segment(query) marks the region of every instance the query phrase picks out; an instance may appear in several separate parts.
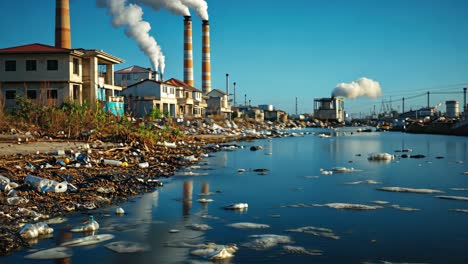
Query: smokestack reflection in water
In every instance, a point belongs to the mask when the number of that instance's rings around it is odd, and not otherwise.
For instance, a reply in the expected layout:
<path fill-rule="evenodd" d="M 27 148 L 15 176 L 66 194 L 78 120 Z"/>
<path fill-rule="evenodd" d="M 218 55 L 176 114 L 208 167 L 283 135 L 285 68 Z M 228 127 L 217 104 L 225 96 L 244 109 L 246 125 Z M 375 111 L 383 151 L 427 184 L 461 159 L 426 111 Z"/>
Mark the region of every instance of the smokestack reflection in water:
<path fill-rule="evenodd" d="M 192 202 L 193 186 L 193 181 L 184 181 L 183 186 L 183 215 L 185 216 L 190 215 L 190 211 L 192 206 Z"/>
<path fill-rule="evenodd" d="M 57 246 L 60 246 L 61 243 L 71 240 L 73 237 L 72 233 L 67 229 L 63 228 L 62 227 L 59 231 L 59 235 L 57 240 L 56 241 Z M 61 259 L 57 259 L 55 262 L 57 264 L 68 264 L 72 263 L 71 260 L 71 258 L 65 258 Z"/>

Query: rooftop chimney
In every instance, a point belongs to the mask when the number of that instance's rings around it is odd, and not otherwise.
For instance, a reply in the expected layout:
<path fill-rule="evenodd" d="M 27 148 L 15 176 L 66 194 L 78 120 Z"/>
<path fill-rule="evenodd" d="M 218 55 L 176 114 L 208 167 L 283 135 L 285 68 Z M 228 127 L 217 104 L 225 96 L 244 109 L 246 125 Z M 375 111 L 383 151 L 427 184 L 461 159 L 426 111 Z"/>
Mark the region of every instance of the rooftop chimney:
<path fill-rule="evenodd" d="M 69 0 L 56 0 L 56 14 L 55 37 L 55 47 L 71 49 L 71 38 L 70 19 L 69 4 Z"/>
<path fill-rule="evenodd" d="M 202 25 L 202 89 L 204 94 L 208 94 L 211 90 L 211 73 L 210 50 L 210 34 L 209 21 L 207 20 L 203 20 Z"/>
<path fill-rule="evenodd" d="M 191 86 L 194 86 L 193 71 L 193 59 L 192 36 L 192 21 L 190 16 L 184 16 L 184 82 Z"/>

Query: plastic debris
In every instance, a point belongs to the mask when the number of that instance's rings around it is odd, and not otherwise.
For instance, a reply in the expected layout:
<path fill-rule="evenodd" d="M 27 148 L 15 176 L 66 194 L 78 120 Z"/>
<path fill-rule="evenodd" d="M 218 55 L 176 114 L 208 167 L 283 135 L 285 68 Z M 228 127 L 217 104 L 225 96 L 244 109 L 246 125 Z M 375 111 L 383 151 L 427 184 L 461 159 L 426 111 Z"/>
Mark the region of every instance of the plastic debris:
<path fill-rule="evenodd" d="M 394 155 L 387 153 L 372 153 L 374 154 L 370 154 L 368 158 L 369 161 L 390 161 L 394 159 Z"/>
<path fill-rule="evenodd" d="M 366 184 L 381 184 L 381 182 L 378 182 L 374 180 L 365 180 L 363 181 L 348 182 L 343 184 L 351 185 Z"/>
<path fill-rule="evenodd" d="M 30 217 L 35 221 L 36 221 L 42 218 L 48 218 L 48 216 L 46 215 L 44 215 L 33 210 L 25 208 L 18 208 L 17 210 L 21 215 L 26 217 Z"/>
<path fill-rule="evenodd" d="M 140 163 L 138 164 L 139 168 L 148 168 L 149 167 L 149 163 L 147 162 L 142 162 L 144 163 Z"/>
<path fill-rule="evenodd" d="M 132 253 L 148 251 L 151 248 L 147 245 L 143 245 L 145 244 L 135 242 L 127 241 L 117 241 L 115 242 L 109 243 L 105 245 L 104 246 L 110 250 L 111 250 L 118 253 Z"/>
<path fill-rule="evenodd" d="M 328 238 L 336 240 L 340 239 L 340 237 L 335 234 L 334 234 L 333 230 L 326 228 L 321 228 L 310 226 L 305 226 L 307 227 L 303 227 L 295 229 L 288 229 L 285 231 L 290 232 L 303 233 L 312 235 L 322 237 Z"/>
<path fill-rule="evenodd" d="M 115 213 L 118 215 L 123 215 L 125 212 L 123 208 L 120 207 L 116 209 Z"/>
<path fill-rule="evenodd" d="M 191 225 L 186 225 L 187 228 L 198 231 L 204 231 L 212 229 L 213 228 L 208 225 L 204 224 L 189 224 Z"/>
<path fill-rule="evenodd" d="M 389 202 L 388 201 L 374 200 L 376 201 L 371 201 L 371 202 L 376 204 L 383 205 L 389 204 Z"/>
<path fill-rule="evenodd" d="M 73 254 L 71 249 L 66 247 L 56 247 L 52 248 L 36 252 L 25 256 L 24 258 L 27 259 L 45 260 L 62 259 L 71 257 Z"/>
<path fill-rule="evenodd" d="M 358 170 L 351 167 L 350 168 L 344 167 L 336 167 L 332 168 L 332 171 L 336 173 L 346 173 L 359 172 L 363 170 Z"/>
<path fill-rule="evenodd" d="M 270 228 L 270 226 L 266 224 L 261 224 L 246 222 L 241 222 L 237 223 L 229 224 L 227 226 L 240 229 L 259 229 Z"/>
<path fill-rule="evenodd" d="M 101 158 L 101 163 L 104 165 L 112 166 L 121 167 L 123 166 L 123 162 L 118 160 L 102 159 Z"/>
<path fill-rule="evenodd" d="M 202 257 L 211 260 L 221 260 L 231 258 L 235 255 L 234 254 L 238 249 L 236 245 L 223 245 L 209 244 L 200 248 L 189 252 L 193 255 L 201 256 Z"/>
<path fill-rule="evenodd" d="M 215 201 L 213 199 L 201 198 L 197 200 L 197 202 L 204 203 L 209 203 Z"/>
<path fill-rule="evenodd" d="M 460 196 L 435 196 L 438 198 L 442 199 L 457 200 L 464 201 L 468 201 L 468 197 Z"/>
<path fill-rule="evenodd" d="M 63 223 L 69 220 L 65 217 L 56 217 L 54 218 L 48 219 L 44 221 L 47 224 L 58 224 Z"/>
<path fill-rule="evenodd" d="M 283 251 L 286 253 L 295 254 L 300 254 L 307 255 L 318 256 L 323 255 L 323 251 L 319 250 L 308 250 L 303 247 L 297 246 L 284 245 L 283 247 Z"/>
<path fill-rule="evenodd" d="M 336 209 L 340 209 L 359 210 L 374 210 L 384 208 L 381 206 L 372 206 L 360 204 L 339 203 L 338 203 L 329 203 L 321 205 L 319 204 L 315 204 L 311 206 L 319 207 L 323 206 Z"/>
<path fill-rule="evenodd" d="M 246 203 L 236 203 L 232 204 L 229 205 L 225 206 L 224 205 L 224 209 L 229 210 L 243 210 L 248 209 L 248 204 Z"/>
<path fill-rule="evenodd" d="M 181 231 L 177 229 L 171 229 L 167 232 L 172 233 L 178 233 Z"/>
<path fill-rule="evenodd" d="M 394 187 L 384 187 L 380 188 L 377 188 L 377 190 L 391 192 L 401 192 L 418 193 L 423 194 L 440 193 L 444 193 L 443 191 L 432 189 L 420 189 L 412 188 Z"/>
<path fill-rule="evenodd" d="M 11 197 L 7 198 L 7 203 L 10 205 L 16 205 L 24 203 L 28 203 L 29 201 L 29 200 L 23 197 Z"/>
<path fill-rule="evenodd" d="M 394 204 L 390 206 L 390 207 L 403 211 L 420 211 L 420 209 L 413 208 L 409 207 L 401 207 L 401 206 L 397 204 Z"/>
<path fill-rule="evenodd" d="M 279 244 L 289 244 L 293 243 L 293 242 L 289 236 L 278 235 L 272 234 L 265 234 L 261 235 L 252 235 L 248 237 L 253 238 L 255 239 L 253 241 L 242 244 L 242 246 L 255 250 L 265 250 L 274 247 Z"/>
<path fill-rule="evenodd" d="M 103 242 L 114 238 L 114 235 L 110 234 L 98 234 L 100 235 L 95 235 L 78 238 L 72 239 L 68 241 L 63 242 L 60 246 L 72 247 L 79 246 L 84 246 L 91 245 Z"/>
<path fill-rule="evenodd" d="M 42 222 L 38 222 L 40 223 L 32 224 L 25 224 L 21 229 L 19 232 L 20 236 L 25 239 L 31 239 L 36 238 L 40 236 L 47 235 L 53 233 L 54 229 L 49 227 L 46 223 Z"/>
<path fill-rule="evenodd" d="M 329 171 L 325 170 L 322 168 L 321 167 L 320 172 L 321 174 L 325 175 L 329 175 L 333 174 L 333 171 Z"/>
<path fill-rule="evenodd" d="M 75 227 L 70 230 L 72 232 L 88 232 L 95 231 L 99 229 L 99 225 L 97 221 L 95 221 L 93 215 L 89 216 L 88 222 L 85 224 L 78 226 Z"/>
<path fill-rule="evenodd" d="M 59 183 L 59 182 L 43 178 L 31 175 L 27 175 L 24 182 L 32 188 L 39 192 L 51 192 L 62 193 L 67 191 L 67 183 L 66 181 Z"/>
<path fill-rule="evenodd" d="M 243 169 L 238 169 L 237 172 L 239 173 L 243 173 L 247 170 Z"/>

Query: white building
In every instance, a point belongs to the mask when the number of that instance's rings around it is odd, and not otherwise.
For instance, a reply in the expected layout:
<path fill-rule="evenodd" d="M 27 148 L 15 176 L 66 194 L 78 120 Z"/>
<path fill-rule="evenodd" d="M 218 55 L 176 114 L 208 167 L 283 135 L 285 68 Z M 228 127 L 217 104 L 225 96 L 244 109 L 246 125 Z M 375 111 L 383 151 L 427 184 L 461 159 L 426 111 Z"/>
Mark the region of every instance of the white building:
<path fill-rule="evenodd" d="M 116 85 L 122 86 L 124 88 L 141 81 L 148 79 L 159 81 L 162 79 L 159 73 L 155 71 L 153 71 L 149 68 L 145 68 L 138 66 L 134 65 L 117 71 L 114 74 L 115 81 Z"/>
<path fill-rule="evenodd" d="M 331 98 L 326 98 L 314 99 L 314 117 L 320 120 L 325 121 L 335 121 L 340 123 L 344 121 L 345 114 L 344 107 L 344 98 L 333 97 Z"/>
<path fill-rule="evenodd" d="M 116 96 L 116 92 L 121 90 L 121 86 L 115 86 L 113 74 L 114 64 L 123 63 L 123 60 L 99 50 L 70 49 L 35 43 L 33 44 L 0 49 L 0 90 L 5 108 L 10 109 L 16 106 L 15 101 L 17 96 L 25 97 L 39 104 L 53 104 L 57 105 L 69 101 L 76 101 L 80 103 L 86 101 L 91 104 L 100 103 L 103 107 L 114 108 L 113 112 L 122 110 L 120 97 Z"/>
<path fill-rule="evenodd" d="M 226 93 L 218 89 L 213 89 L 206 95 L 209 97 L 206 101 L 207 103 L 207 107 L 206 114 L 209 115 L 222 115 L 226 117 L 228 117 L 231 113 L 232 112 L 231 107 L 228 96 Z"/>

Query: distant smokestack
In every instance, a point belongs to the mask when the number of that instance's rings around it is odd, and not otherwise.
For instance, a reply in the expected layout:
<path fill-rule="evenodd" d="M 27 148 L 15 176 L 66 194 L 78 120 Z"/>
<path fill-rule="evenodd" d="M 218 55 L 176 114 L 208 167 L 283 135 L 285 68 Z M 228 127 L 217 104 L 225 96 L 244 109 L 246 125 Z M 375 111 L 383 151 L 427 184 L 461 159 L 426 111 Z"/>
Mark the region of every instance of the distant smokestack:
<path fill-rule="evenodd" d="M 69 4 L 69 0 L 56 0 L 56 14 L 55 37 L 55 47 L 71 49 L 71 36 L 70 19 Z"/>
<path fill-rule="evenodd" d="M 190 85 L 190 86 L 194 86 L 193 69 L 193 57 L 192 34 L 192 23 L 191 16 L 184 16 L 184 82 Z"/>
<path fill-rule="evenodd" d="M 209 21 L 207 20 L 203 20 L 202 25 L 202 89 L 205 94 L 209 93 L 211 90 L 211 76 L 210 43 L 210 34 Z"/>

